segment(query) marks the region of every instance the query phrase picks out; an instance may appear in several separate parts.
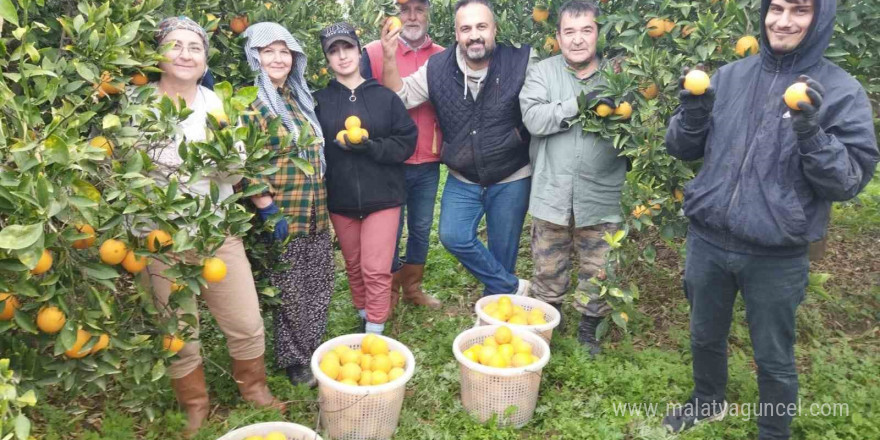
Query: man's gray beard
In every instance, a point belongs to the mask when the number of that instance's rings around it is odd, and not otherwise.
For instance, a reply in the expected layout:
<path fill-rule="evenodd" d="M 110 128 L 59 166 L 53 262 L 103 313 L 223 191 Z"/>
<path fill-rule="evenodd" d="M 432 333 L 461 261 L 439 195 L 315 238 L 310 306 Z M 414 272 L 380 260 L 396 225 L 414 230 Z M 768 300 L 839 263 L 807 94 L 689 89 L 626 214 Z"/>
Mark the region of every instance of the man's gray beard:
<path fill-rule="evenodd" d="M 402 38 L 408 42 L 413 43 L 413 42 L 417 43 L 422 41 L 426 34 L 426 29 L 420 28 L 417 30 L 411 30 L 408 28 L 404 27 L 401 33 Z"/>
<path fill-rule="evenodd" d="M 479 50 L 478 53 L 472 53 L 472 51 L 469 47 L 465 52 L 466 58 L 474 62 L 482 62 L 487 60 L 491 57 L 495 47 L 489 48 L 484 44 L 483 49 Z"/>

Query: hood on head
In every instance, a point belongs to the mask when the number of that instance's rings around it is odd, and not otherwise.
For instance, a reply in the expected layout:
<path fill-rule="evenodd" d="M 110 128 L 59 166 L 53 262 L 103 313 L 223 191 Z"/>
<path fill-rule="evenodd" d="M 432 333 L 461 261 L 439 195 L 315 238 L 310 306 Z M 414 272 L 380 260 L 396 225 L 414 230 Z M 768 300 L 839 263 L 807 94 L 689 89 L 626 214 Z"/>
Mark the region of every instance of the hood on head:
<path fill-rule="evenodd" d="M 760 23 L 761 35 L 761 57 L 780 60 L 791 59 L 791 71 L 802 71 L 812 66 L 821 60 L 830 43 L 834 30 L 834 25 L 837 5 L 835 0 L 813 0 L 814 14 L 813 20 L 806 35 L 799 45 L 791 52 L 780 55 L 775 54 L 770 47 L 769 41 L 766 31 L 765 23 L 771 0 L 762 0 L 761 5 Z"/>

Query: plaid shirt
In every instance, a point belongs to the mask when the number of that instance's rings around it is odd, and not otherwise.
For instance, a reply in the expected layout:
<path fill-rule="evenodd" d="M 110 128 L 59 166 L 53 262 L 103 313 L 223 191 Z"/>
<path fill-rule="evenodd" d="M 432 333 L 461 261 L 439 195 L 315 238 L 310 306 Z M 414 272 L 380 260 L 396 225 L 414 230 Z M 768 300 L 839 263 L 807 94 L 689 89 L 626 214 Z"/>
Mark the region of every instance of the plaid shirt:
<path fill-rule="evenodd" d="M 295 236 L 329 231 L 329 214 L 327 208 L 327 192 L 323 177 L 317 175 L 320 165 L 319 151 L 321 144 L 313 128 L 300 108 L 291 91 L 286 88 L 280 92 L 301 131 L 314 140 L 306 148 L 308 161 L 317 172 L 309 177 L 296 166 L 291 158 L 298 157 L 300 149 L 295 145 L 295 138 L 279 155 L 275 160 L 275 164 L 279 169 L 275 174 L 263 177 L 259 182 L 267 185 L 275 203 L 283 213 L 289 217 L 289 233 Z M 258 99 L 251 105 L 255 113 L 243 116 L 245 123 L 252 122 L 263 130 L 268 131 L 269 125 L 275 117 L 268 108 Z M 279 151 L 281 139 L 288 134 L 288 130 L 279 122 L 277 132 L 270 137 L 269 145 Z M 316 230 L 309 230 L 313 219 L 316 225 Z M 315 208 L 314 212 L 316 218 L 312 219 L 312 204 Z"/>

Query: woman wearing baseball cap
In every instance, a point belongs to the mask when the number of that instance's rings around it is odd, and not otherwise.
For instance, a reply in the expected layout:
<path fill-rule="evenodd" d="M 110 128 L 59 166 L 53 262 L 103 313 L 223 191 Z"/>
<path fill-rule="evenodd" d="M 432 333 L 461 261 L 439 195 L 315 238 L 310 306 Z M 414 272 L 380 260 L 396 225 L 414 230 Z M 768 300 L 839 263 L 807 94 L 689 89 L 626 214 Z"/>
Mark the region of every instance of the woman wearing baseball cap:
<path fill-rule="evenodd" d="M 322 47 L 330 68 L 335 75 L 326 88 L 315 93 L 317 115 L 325 138 L 327 169 L 328 206 L 332 223 L 337 234 L 345 261 L 353 301 L 367 333 L 382 333 L 389 315 L 391 296 L 391 268 L 401 207 L 405 203 L 406 193 L 403 162 L 413 154 L 417 139 L 417 128 L 397 95 L 373 79 L 365 80 L 359 72 L 361 45 L 354 29 L 348 23 L 337 23 L 323 29 L 320 36 Z"/>

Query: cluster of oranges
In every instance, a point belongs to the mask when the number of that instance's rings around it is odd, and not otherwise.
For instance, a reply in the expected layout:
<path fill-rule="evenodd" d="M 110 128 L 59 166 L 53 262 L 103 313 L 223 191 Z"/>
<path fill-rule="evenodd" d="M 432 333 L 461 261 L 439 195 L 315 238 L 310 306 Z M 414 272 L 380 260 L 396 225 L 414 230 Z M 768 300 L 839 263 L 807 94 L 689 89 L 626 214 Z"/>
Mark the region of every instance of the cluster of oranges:
<path fill-rule="evenodd" d="M 268 433 L 264 436 L 255 435 L 246 437 L 244 440 L 288 440 L 287 436 L 283 433 L 276 431 Z"/>
<path fill-rule="evenodd" d="M 386 341 L 379 336 L 368 334 L 362 339 L 360 348 L 354 349 L 346 345 L 340 345 L 323 355 L 319 364 L 320 370 L 329 377 L 344 384 L 354 386 L 368 386 L 381 385 L 395 380 L 404 374 L 406 366 L 406 358 L 401 352 L 390 350 Z"/>
<path fill-rule="evenodd" d="M 527 366 L 539 360 L 534 354 L 532 345 L 519 337 L 514 335 L 509 327 L 503 326 L 497 329 L 493 336 L 487 336 L 481 344 L 475 344 L 463 352 L 464 356 L 470 360 L 485 366 L 500 368 L 514 368 Z"/>
<path fill-rule="evenodd" d="M 625 120 L 630 118 L 633 110 L 631 104 L 626 101 L 622 101 L 617 107 L 613 108 L 607 104 L 601 103 L 595 107 L 595 111 L 597 115 L 604 118 L 613 114 L 621 119 Z"/>
<path fill-rule="evenodd" d="M 509 296 L 501 296 L 497 301 L 493 301 L 483 307 L 483 311 L 491 317 L 500 321 L 511 324 L 522 325 L 541 325 L 547 323 L 545 315 L 542 310 L 536 308 L 526 311 L 523 307 L 513 304 Z"/>
<path fill-rule="evenodd" d="M 365 129 L 361 128 L 361 120 L 356 116 L 349 116 L 345 121 L 345 130 L 341 130 L 336 137 L 337 141 L 342 144 L 345 144 L 345 137 L 346 135 L 350 144 L 360 144 L 364 138 L 368 138 L 370 133 Z"/>

